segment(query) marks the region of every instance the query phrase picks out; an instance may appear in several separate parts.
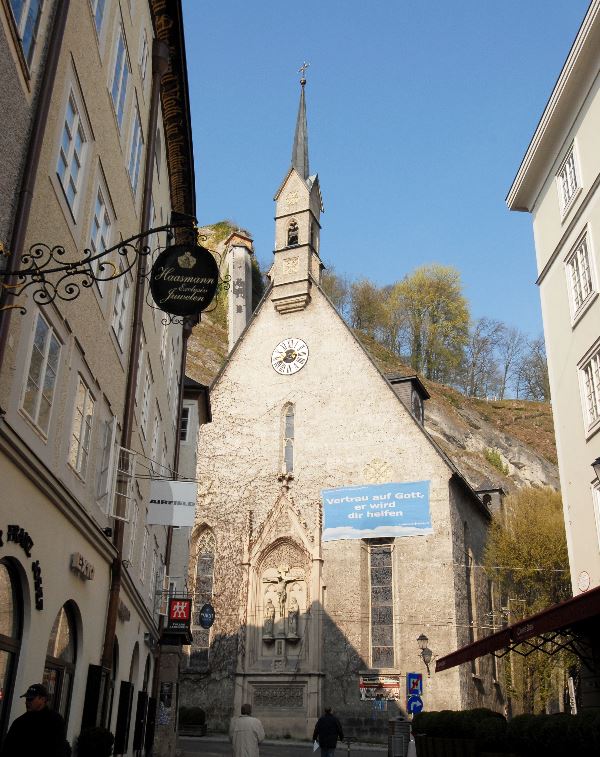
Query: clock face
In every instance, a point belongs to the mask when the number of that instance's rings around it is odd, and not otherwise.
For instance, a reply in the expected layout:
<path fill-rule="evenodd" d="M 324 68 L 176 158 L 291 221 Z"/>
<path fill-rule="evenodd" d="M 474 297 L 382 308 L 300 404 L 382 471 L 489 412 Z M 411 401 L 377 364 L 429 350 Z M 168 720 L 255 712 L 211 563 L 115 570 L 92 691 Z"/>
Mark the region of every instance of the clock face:
<path fill-rule="evenodd" d="M 309 352 L 308 347 L 304 341 L 298 338 L 287 338 L 280 342 L 272 352 L 271 363 L 274 370 L 283 375 L 290 375 L 299 371 L 307 363 Z"/>

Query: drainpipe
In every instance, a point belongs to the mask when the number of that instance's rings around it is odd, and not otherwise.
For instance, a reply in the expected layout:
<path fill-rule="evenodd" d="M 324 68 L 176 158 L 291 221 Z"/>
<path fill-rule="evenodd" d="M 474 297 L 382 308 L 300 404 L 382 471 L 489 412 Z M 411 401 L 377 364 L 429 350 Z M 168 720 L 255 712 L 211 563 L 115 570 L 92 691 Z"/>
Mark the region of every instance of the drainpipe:
<path fill-rule="evenodd" d="M 154 38 L 152 56 L 152 87 L 147 136 L 147 145 L 144 178 L 141 225 L 142 232 L 148 229 L 151 222 L 150 218 L 157 123 L 159 108 L 161 78 L 169 68 L 169 47 L 164 43 Z M 132 326 L 121 444 L 126 449 L 130 449 L 133 429 L 135 392 L 137 378 L 144 299 L 146 263 L 146 257 L 141 255 L 138 259 L 136 278 L 133 322 Z M 112 664 L 113 649 L 119 605 L 122 571 L 122 556 L 124 533 L 124 522 L 115 519 L 113 541 L 117 552 L 112 564 L 111 581 L 101 665 L 105 671 L 110 671 Z M 140 245 L 146 244 L 147 238 L 140 239 Z M 103 712 L 103 721 L 108 713 Z"/>
<path fill-rule="evenodd" d="M 45 133 L 49 111 L 69 8 L 70 0 L 59 0 L 56 4 L 54 19 L 50 33 L 44 69 L 38 92 L 38 103 L 32 127 L 28 150 L 26 157 L 22 181 L 13 224 L 10 247 L 12 264 L 17 268 L 23 248 L 28 223 L 42 145 Z M 0 369 L 3 363 L 12 310 L 0 311 Z M 0 289 L 0 305 L 4 305 L 10 296 L 5 289 Z M 4 284 L 10 285 L 15 283 L 16 277 L 14 275 L 2 280 Z"/>

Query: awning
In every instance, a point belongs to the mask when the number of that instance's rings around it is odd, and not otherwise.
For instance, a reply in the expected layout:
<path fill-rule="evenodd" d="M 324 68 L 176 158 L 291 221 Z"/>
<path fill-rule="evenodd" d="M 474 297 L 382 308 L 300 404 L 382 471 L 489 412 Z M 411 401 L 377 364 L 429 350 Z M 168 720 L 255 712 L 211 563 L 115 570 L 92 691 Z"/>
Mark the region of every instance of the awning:
<path fill-rule="evenodd" d="M 600 618 L 600 586 L 546 609 L 519 622 L 506 627 L 495 633 L 480 639 L 456 651 L 437 660 L 435 671 L 439 672 L 490 653 L 500 657 L 513 650 L 525 655 L 537 649 L 551 655 L 559 649 L 569 649 L 581 657 L 581 651 L 572 645 L 577 641 L 573 628 L 577 624 L 595 617 Z"/>

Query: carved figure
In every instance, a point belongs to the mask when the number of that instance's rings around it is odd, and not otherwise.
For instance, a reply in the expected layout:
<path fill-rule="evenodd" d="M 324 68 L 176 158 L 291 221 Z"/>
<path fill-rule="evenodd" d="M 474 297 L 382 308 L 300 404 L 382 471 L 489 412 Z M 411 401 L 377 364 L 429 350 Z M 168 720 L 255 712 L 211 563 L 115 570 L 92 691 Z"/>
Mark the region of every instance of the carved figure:
<path fill-rule="evenodd" d="M 285 577 L 289 570 L 288 566 L 282 566 L 277 569 L 278 573 L 278 578 L 263 578 L 263 583 L 271 583 L 276 584 L 276 590 L 278 597 L 279 613 L 279 617 L 283 618 L 285 614 L 285 609 L 287 598 L 287 584 L 294 582 L 297 578 L 293 577 L 287 578 Z"/>
<path fill-rule="evenodd" d="M 299 607 L 296 597 L 292 595 L 288 611 L 288 634 L 291 636 L 298 636 L 298 629 Z"/>
<path fill-rule="evenodd" d="M 263 632 L 264 636 L 272 636 L 273 634 L 275 614 L 275 608 L 271 599 L 269 598 L 266 604 L 265 610 L 264 627 Z"/>

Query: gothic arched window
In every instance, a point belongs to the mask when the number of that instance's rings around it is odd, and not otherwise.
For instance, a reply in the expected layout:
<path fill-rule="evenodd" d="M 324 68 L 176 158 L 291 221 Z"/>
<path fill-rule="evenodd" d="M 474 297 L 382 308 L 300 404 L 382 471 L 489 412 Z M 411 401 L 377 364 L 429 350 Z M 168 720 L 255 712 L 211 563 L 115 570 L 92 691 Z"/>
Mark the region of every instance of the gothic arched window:
<path fill-rule="evenodd" d="M 288 235 L 287 244 L 288 246 L 297 245 L 299 242 L 299 231 L 297 222 L 293 219 L 288 226 Z"/>
<path fill-rule="evenodd" d="M 284 421 L 284 435 L 283 439 L 284 461 L 284 473 L 293 473 L 294 457 L 294 406 L 290 404 L 285 408 Z"/>
<path fill-rule="evenodd" d="M 193 606 L 192 630 L 193 640 L 190 658 L 190 667 L 197 669 L 205 669 L 208 665 L 210 641 L 210 629 L 203 629 L 200 625 L 200 612 L 204 604 L 212 602 L 213 592 L 214 559 L 215 553 L 215 539 L 211 531 L 206 530 L 201 536 L 198 543 L 195 578 Z"/>

